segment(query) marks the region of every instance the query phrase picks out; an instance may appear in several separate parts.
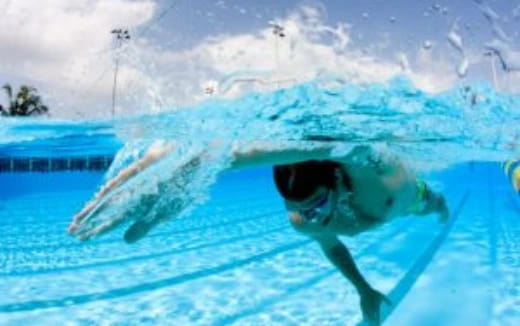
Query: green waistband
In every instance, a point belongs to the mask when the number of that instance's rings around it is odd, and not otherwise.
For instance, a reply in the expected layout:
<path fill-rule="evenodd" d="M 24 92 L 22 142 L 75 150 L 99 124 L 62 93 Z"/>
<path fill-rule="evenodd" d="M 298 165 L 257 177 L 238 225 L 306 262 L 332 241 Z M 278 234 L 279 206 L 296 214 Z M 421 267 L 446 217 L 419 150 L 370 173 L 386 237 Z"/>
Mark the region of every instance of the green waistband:
<path fill-rule="evenodd" d="M 409 209 L 410 213 L 415 214 L 422 212 L 425 208 L 427 201 L 426 202 L 427 187 L 426 183 L 424 181 L 417 179 L 416 184 L 417 182 L 417 190 L 416 197 L 414 202 L 410 207 Z"/>

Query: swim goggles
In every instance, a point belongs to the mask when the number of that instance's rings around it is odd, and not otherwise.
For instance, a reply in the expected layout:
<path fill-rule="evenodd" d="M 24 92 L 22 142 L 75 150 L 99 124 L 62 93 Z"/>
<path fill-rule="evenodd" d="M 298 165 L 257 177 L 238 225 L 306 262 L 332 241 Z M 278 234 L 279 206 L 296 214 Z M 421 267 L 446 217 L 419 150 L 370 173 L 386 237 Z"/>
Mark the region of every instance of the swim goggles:
<path fill-rule="evenodd" d="M 298 211 L 304 219 L 310 222 L 319 223 L 323 222 L 323 220 L 327 218 L 332 212 L 332 206 L 331 191 L 329 188 L 326 193 L 310 208 L 300 209 Z"/>

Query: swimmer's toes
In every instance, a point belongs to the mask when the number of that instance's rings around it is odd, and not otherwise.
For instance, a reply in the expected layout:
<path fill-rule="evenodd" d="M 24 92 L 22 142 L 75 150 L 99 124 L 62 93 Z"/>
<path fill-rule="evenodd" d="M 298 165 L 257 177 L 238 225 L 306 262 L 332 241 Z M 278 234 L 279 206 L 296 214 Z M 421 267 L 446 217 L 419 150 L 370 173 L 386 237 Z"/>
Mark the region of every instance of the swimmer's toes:
<path fill-rule="evenodd" d="M 136 242 L 144 237 L 149 232 L 153 225 L 153 223 L 149 223 L 141 221 L 137 221 L 125 232 L 124 237 L 124 241 L 127 243 L 132 243 Z"/>
<path fill-rule="evenodd" d="M 449 219 L 450 213 L 444 198 L 442 196 L 439 201 L 438 210 L 439 218 L 439 222 L 442 223 L 446 223 Z"/>

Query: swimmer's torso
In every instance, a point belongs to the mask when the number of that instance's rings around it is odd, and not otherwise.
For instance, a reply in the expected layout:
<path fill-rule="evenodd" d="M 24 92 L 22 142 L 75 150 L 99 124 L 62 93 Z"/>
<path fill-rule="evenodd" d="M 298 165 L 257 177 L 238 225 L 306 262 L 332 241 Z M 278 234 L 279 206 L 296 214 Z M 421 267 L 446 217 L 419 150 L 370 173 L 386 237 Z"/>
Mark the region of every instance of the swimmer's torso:
<path fill-rule="evenodd" d="M 383 171 L 376 169 L 371 164 L 344 164 L 341 171 L 349 176 L 352 187 L 352 193 L 344 187 L 338 187 L 338 198 L 336 207 L 329 222 L 325 225 L 304 221 L 299 224 L 291 221 L 293 226 L 299 231 L 310 235 L 314 234 L 329 233 L 344 235 L 354 235 L 381 225 L 399 215 L 407 214 L 408 209 L 415 198 L 416 185 L 415 177 L 400 164 L 396 164 L 391 170 Z"/>

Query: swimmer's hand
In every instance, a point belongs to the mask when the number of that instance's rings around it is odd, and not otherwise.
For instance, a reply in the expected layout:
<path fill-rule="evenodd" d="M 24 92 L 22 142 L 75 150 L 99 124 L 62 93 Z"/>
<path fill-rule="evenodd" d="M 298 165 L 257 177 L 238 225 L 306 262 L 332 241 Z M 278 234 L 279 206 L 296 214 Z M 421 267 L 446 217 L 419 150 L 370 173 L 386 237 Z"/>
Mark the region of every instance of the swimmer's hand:
<path fill-rule="evenodd" d="M 117 215 L 112 216 L 110 219 L 99 220 L 99 215 L 108 207 L 112 204 L 118 201 L 121 194 L 117 194 L 101 203 L 101 201 L 105 199 L 106 195 L 96 197 L 92 200 L 77 214 L 74 217 L 68 228 L 68 233 L 74 236 L 79 240 L 84 241 L 96 236 L 98 236 L 109 232 L 117 227 L 127 220 L 132 216 L 131 211 L 127 210 Z"/>
<path fill-rule="evenodd" d="M 390 305 L 392 304 L 389 299 L 381 293 L 371 288 L 369 288 L 360 294 L 360 304 L 364 320 L 372 325 L 381 325 L 381 307 L 383 303 Z"/>
<path fill-rule="evenodd" d="M 112 187 L 103 187 L 99 194 L 75 216 L 68 229 L 69 233 L 82 241 L 104 234 L 129 221 L 134 221 L 124 235 L 125 242 L 132 243 L 142 239 L 155 226 L 176 216 L 191 204 L 192 200 L 187 194 L 186 186 L 193 177 L 195 172 L 200 168 L 205 151 L 188 160 L 175 169 L 169 178 L 157 183 L 157 192 L 152 194 L 141 194 L 139 188 L 128 188 L 123 192 L 117 191 L 117 187 L 110 189 Z M 103 213 L 115 205 L 121 206 L 122 197 L 139 199 L 136 204 L 106 218 Z M 108 184 L 120 185 L 126 180 L 114 182 L 112 179 Z M 174 191 L 168 190 L 173 186 Z M 177 192 L 180 196 L 174 196 Z"/>
<path fill-rule="evenodd" d="M 187 206 L 186 201 L 179 198 L 172 198 L 167 202 L 168 210 L 153 209 L 162 198 L 162 189 L 164 185 L 160 183 L 158 187 L 160 191 L 155 194 L 146 194 L 140 195 L 136 194 L 139 198 L 138 204 L 125 209 L 118 214 L 111 215 L 109 219 L 100 219 L 99 217 L 108 206 L 119 201 L 119 193 L 113 196 L 95 208 L 95 210 L 83 218 L 79 221 L 73 220 L 68 232 L 82 242 L 109 232 L 113 230 L 122 224 L 131 221 L 131 225 L 124 234 L 124 240 L 128 243 L 133 243 L 141 239 L 147 235 L 152 228 L 174 216 Z"/>
<path fill-rule="evenodd" d="M 117 176 L 106 182 L 94 196 L 94 198 L 87 203 L 81 211 L 74 216 L 68 228 L 68 233 L 73 235 L 77 232 L 81 225 L 87 221 L 83 220 L 102 202 L 108 194 L 152 164 L 156 162 L 174 150 L 174 143 L 168 143 L 156 142 L 151 146 L 143 157 L 130 165 L 126 168 L 119 172 Z M 114 220 L 114 224 L 106 225 L 105 228 L 118 226 Z"/>
<path fill-rule="evenodd" d="M 175 211 L 179 212 L 185 206 L 182 200 L 171 200 L 168 211 L 168 215 L 162 214 L 162 211 L 156 212 L 152 214 L 149 213 L 161 198 L 160 194 L 150 195 L 146 194 L 139 197 L 139 204 L 135 207 L 127 209 L 117 215 L 113 216 L 109 219 L 97 221 L 96 216 L 97 211 L 83 220 L 79 224 L 75 224 L 75 228 L 70 233 L 82 242 L 109 232 L 113 230 L 122 224 L 131 221 L 131 225 L 126 231 L 124 235 L 124 241 L 128 243 L 133 243 L 145 237 L 149 232 L 153 228 L 157 225 L 168 220 L 172 216 L 176 216 Z M 95 209 L 100 212 L 113 201 L 117 201 L 117 197 L 111 198 L 108 203 L 103 203 L 100 208 Z M 147 220 L 141 219 L 143 216 L 147 217 Z"/>

